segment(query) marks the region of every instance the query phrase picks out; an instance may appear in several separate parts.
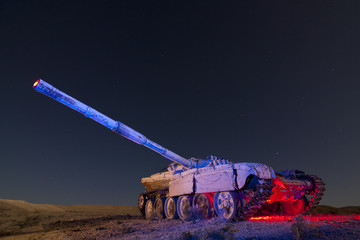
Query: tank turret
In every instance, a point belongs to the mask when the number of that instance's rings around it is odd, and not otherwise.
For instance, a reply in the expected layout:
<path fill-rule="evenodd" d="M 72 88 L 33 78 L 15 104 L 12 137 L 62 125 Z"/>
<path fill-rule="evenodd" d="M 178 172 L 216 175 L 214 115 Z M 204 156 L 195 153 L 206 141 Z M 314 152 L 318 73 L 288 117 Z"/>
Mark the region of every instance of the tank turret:
<path fill-rule="evenodd" d="M 196 216 L 206 218 L 215 216 L 229 220 L 234 219 L 246 219 L 257 214 L 268 215 L 280 214 L 284 215 L 296 215 L 306 213 L 318 204 L 325 190 L 325 185 L 320 178 L 297 170 L 288 170 L 276 172 L 269 166 L 260 163 L 238 162 L 233 163 L 221 158 L 211 156 L 205 159 L 191 158 L 187 159 L 163 147 L 147 138 L 142 134 L 122 123 L 114 120 L 57 89 L 39 78 L 32 86 L 35 90 L 67 106 L 113 131 L 134 142 L 144 146 L 158 153 L 173 162 L 166 170 L 141 179 L 141 182 L 147 190 L 139 195 L 138 202 L 138 208 L 145 219 L 162 218 L 174 219 L 179 217 L 185 221 Z"/>

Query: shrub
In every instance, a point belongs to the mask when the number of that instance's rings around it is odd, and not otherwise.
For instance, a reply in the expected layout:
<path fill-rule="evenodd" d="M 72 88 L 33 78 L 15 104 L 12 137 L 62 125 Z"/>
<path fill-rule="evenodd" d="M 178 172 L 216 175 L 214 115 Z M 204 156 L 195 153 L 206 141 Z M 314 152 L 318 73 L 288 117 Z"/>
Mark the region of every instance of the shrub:
<path fill-rule="evenodd" d="M 306 239 L 318 239 L 322 237 L 322 232 L 319 230 L 319 226 L 316 225 L 311 223 L 307 222 L 304 221 L 303 217 L 298 217 L 294 223 L 291 228 L 293 234 L 295 238 L 295 239 L 299 240 Z"/>

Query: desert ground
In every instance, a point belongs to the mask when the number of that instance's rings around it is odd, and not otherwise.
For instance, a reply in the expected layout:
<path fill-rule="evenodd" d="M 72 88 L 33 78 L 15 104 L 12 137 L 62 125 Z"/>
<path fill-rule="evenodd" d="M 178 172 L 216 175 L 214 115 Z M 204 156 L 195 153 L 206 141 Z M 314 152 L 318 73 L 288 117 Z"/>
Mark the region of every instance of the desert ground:
<path fill-rule="evenodd" d="M 8 240 L 13 239 L 17 240 L 54 239 L 80 239 L 88 240 L 103 239 L 360 239 L 360 207 L 352 207 L 336 208 L 328 206 L 318 206 L 311 215 L 294 218 L 285 218 L 275 217 L 268 219 L 255 218 L 249 221 L 226 222 L 217 218 L 207 219 L 196 219 L 186 222 L 179 220 L 161 220 L 145 221 L 140 215 L 136 206 L 80 205 L 65 206 L 45 204 L 34 204 L 19 200 L 10 200 L 0 199 L 0 239 Z"/>

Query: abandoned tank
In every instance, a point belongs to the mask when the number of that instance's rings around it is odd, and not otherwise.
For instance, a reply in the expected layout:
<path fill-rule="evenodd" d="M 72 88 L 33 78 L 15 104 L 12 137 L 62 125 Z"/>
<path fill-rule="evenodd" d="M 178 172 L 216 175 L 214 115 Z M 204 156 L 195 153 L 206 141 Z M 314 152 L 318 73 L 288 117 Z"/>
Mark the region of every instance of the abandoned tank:
<path fill-rule="evenodd" d="M 39 78 L 32 86 L 35 90 L 81 113 L 111 130 L 136 143 L 144 146 L 158 153 L 173 162 L 165 170 L 148 177 L 142 178 L 141 182 L 145 187 L 146 191 L 140 194 L 138 200 L 138 208 L 145 219 L 161 218 L 189 220 L 194 217 L 210 218 L 216 216 L 227 220 L 238 219 L 246 219 L 258 215 L 294 215 L 305 214 L 313 209 L 319 202 L 325 190 L 325 184 L 319 177 L 296 170 L 287 170 L 276 172 L 269 166 L 261 163 L 233 162 L 213 156 L 209 156 L 205 159 L 193 158 L 185 158 L 163 147 L 147 138 L 142 134 L 122 123 L 112 119 L 66 94 Z"/>

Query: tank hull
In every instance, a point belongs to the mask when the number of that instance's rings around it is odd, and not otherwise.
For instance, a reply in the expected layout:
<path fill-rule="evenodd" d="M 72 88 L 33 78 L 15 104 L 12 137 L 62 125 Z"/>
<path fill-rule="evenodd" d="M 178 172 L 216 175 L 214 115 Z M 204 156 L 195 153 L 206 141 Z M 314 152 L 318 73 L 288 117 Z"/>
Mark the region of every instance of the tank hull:
<path fill-rule="evenodd" d="M 232 164 L 228 164 L 204 167 L 205 168 L 190 169 L 182 172 L 168 171 L 161 173 L 155 174 L 147 178 L 143 178 L 141 182 L 149 192 L 157 189 L 168 188 L 170 197 L 178 196 L 186 194 L 227 191 L 236 191 L 244 186 L 247 178 L 251 175 L 257 176 L 262 179 L 272 179 L 276 177 L 274 170 L 270 167 L 264 164 L 258 163 L 236 163 Z"/>
<path fill-rule="evenodd" d="M 295 216 L 308 213 L 318 204 L 325 190 L 325 185 L 320 178 L 312 175 L 307 175 L 302 172 L 289 170 L 277 173 L 270 167 L 264 164 L 256 163 L 235 163 L 195 169 L 192 169 L 182 172 L 175 173 L 171 171 L 155 174 L 150 177 L 141 179 L 147 191 L 141 195 L 143 198 L 143 202 L 155 203 L 164 202 L 162 211 L 157 210 L 158 214 L 151 214 L 151 211 L 146 211 L 146 204 L 139 204 L 139 210 L 146 219 L 169 217 L 167 214 L 159 214 L 159 212 L 173 212 L 174 214 L 169 215 L 172 220 L 176 215 L 184 220 L 188 220 L 199 216 L 198 212 L 201 212 L 200 216 L 207 218 L 214 216 L 222 217 L 228 220 L 235 219 L 247 219 L 253 216 L 266 215 L 286 215 Z M 167 202 L 177 202 L 178 206 L 176 208 L 179 213 L 173 208 L 169 209 Z M 154 205 L 158 207 L 159 203 Z M 187 206 L 187 208 L 181 206 Z"/>

